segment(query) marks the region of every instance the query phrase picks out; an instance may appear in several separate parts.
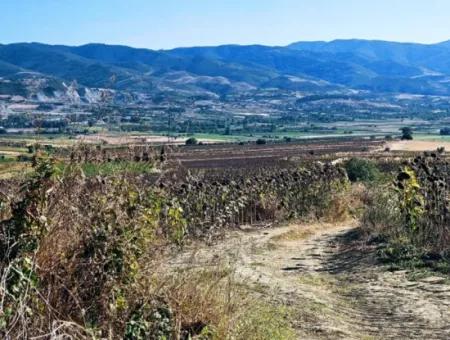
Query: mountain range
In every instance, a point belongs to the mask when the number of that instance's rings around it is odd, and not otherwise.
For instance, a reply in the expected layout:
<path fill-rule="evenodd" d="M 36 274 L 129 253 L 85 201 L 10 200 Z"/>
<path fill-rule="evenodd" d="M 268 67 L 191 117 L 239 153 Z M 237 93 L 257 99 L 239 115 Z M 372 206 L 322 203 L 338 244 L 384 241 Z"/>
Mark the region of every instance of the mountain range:
<path fill-rule="evenodd" d="M 33 84 L 33 89 L 51 97 L 69 87 L 150 93 L 165 91 L 177 91 L 188 94 L 207 94 L 220 96 L 232 93 L 262 89 L 276 89 L 298 91 L 327 92 L 345 89 L 369 91 L 379 93 L 403 93 L 446 96 L 450 95 L 450 41 L 436 44 L 424 44 L 361 40 L 337 40 L 329 42 L 297 42 L 287 46 L 237 45 L 179 48 L 168 50 L 155 50 L 100 44 L 90 44 L 76 47 L 35 43 L 0 44 L 0 94 L 11 94 L 30 95 L 30 87 L 26 84 Z"/>

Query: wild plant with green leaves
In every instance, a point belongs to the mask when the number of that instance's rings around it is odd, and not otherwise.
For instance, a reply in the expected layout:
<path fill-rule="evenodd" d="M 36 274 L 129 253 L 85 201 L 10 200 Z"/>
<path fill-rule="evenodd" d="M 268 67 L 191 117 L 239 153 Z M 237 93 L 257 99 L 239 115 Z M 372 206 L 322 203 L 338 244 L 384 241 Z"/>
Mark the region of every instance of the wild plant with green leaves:
<path fill-rule="evenodd" d="M 450 166 L 448 162 L 435 153 L 426 153 L 422 156 L 416 157 L 413 161 L 404 166 L 397 178 L 396 186 L 401 198 L 401 208 L 405 221 L 405 227 L 408 228 L 412 239 L 417 244 L 423 246 L 431 251 L 440 252 L 450 249 L 450 238 L 449 234 L 450 218 L 450 208 L 448 199 L 450 194 Z"/>
<path fill-rule="evenodd" d="M 189 298 L 183 287 L 176 284 L 169 289 L 166 282 L 154 274 L 161 252 L 180 247 L 190 238 L 212 237 L 229 228 L 244 224 L 268 223 L 309 216 L 320 218 L 331 208 L 333 194 L 346 188 L 347 180 L 344 170 L 328 164 L 317 164 L 304 169 L 275 167 L 218 172 L 178 173 L 167 174 L 163 177 L 124 170 L 106 175 L 99 174 L 87 176 L 83 169 L 84 162 L 73 161 L 61 166 L 61 159 L 38 154 L 33 159 L 33 172 L 24 179 L 16 193 L 3 198 L 4 214 L 0 223 L 0 335 L 5 338 L 27 338 L 39 336 L 71 336 L 81 338 L 108 338 L 151 339 L 155 333 L 167 338 L 196 335 L 197 329 L 190 324 L 203 325 L 199 332 L 219 332 L 222 314 L 216 311 L 214 318 L 198 311 L 191 317 L 188 325 L 183 325 L 180 320 L 187 320 L 187 308 L 181 308 L 174 296 Z M 192 286 L 192 292 L 204 300 L 204 309 L 216 310 L 207 304 L 218 302 L 202 296 L 202 291 Z M 253 321 L 241 325 L 243 333 L 254 326 Z M 227 301 L 222 301 L 223 310 L 228 310 Z M 189 306 L 195 306 L 195 301 L 189 300 Z M 202 286 L 208 287 L 209 283 L 202 281 Z"/>
<path fill-rule="evenodd" d="M 381 254 L 388 259 L 407 261 L 412 259 L 429 258 L 449 259 L 450 251 L 450 235 L 449 231 L 450 221 L 450 164 L 436 153 L 426 153 L 403 164 L 398 172 L 393 185 L 387 186 L 372 190 L 362 222 L 369 232 L 380 235 L 389 241 L 389 245 Z"/>

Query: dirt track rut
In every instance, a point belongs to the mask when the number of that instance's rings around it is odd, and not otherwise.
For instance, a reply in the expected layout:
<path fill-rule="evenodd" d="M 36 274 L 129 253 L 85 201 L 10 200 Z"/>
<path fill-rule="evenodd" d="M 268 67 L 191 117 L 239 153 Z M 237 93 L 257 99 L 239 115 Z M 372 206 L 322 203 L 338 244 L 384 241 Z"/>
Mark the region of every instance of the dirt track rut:
<path fill-rule="evenodd" d="M 214 260 L 227 261 L 235 267 L 240 279 L 264 292 L 265 297 L 275 302 L 287 305 L 292 309 L 296 328 L 301 339 L 450 339 L 450 286 L 444 277 L 431 276 L 423 279 L 411 280 L 411 273 L 404 271 L 390 271 L 376 261 L 375 250 L 360 246 L 352 238 L 356 229 L 350 225 L 331 226 L 322 225 L 294 225 L 273 229 L 248 230 L 234 233 L 213 247 L 197 247 L 189 250 L 175 260 L 178 264 L 195 262 L 200 266 Z"/>

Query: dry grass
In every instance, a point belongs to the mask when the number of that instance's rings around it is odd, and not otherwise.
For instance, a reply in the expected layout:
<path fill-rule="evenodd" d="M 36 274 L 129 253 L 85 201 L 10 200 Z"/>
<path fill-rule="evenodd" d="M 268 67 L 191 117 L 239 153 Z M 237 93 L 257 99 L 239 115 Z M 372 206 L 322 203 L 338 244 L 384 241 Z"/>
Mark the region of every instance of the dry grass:
<path fill-rule="evenodd" d="M 224 335 L 228 333 L 228 328 L 232 317 L 239 309 L 239 299 L 235 295 L 241 293 L 233 287 L 233 283 L 228 270 L 224 269 L 203 270 L 185 270 L 174 275 L 167 280 L 163 294 L 174 312 L 176 320 L 176 334 L 182 334 L 188 332 L 192 335 L 197 335 L 206 331 L 216 334 Z"/>
<path fill-rule="evenodd" d="M 281 241 L 290 241 L 307 239 L 315 234 L 314 230 L 314 226 L 308 225 L 295 225 L 292 229 L 286 232 L 279 235 L 273 236 L 271 239 L 276 242 Z"/>
<path fill-rule="evenodd" d="M 413 140 L 409 141 L 397 141 L 389 144 L 389 148 L 393 151 L 412 151 L 416 152 L 421 151 L 434 151 L 440 147 L 445 147 L 446 150 L 450 150 L 450 142 L 446 141 L 430 141 Z"/>
<path fill-rule="evenodd" d="M 335 195 L 329 203 L 329 206 L 323 218 L 318 222 L 315 218 L 308 219 L 297 224 L 293 224 L 289 230 L 281 234 L 273 236 L 271 240 L 275 242 L 304 240 L 322 231 L 336 228 L 336 225 L 349 224 L 355 224 L 355 219 L 359 218 L 363 211 L 364 207 L 364 196 L 366 193 L 366 189 L 364 185 L 360 183 L 356 183 L 351 185 L 348 189 L 337 193 Z"/>
<path fill-rule="evenodd" d="M 186 339 L 201 336 L 214 339 L 295 339 L 288 310 L 275 304 L 263 300 L 257 291 L 238 282 L 235 277 L 233 268 L 222 264 L 206 265 L 199 269 L 188 263 L 187 268 L 174 273 L 170 270 L 155 272 L 153 261 L 169 262 L 170 256 L 158 258 L 157 245 L 181 244 L 184 237 L 190 236 L 183 210 L 176 200 L 168 200 L 170 193 L 158 187 L 147 187 L 145 178 L 126 173 L 109 176 L 86 176 L 79 164 L 60 169 L 52 158 L 37 159 L 35 170 L 24 180 L 19 198 L 7 202 L 9 219 L 0 224 L 0 291 L 5 299 L 0 299 L 0 337 L 11 338 L 80 338 L 82 333 L 91 334 L 98 338 L 153 339 Z M 276 206 L 269 198 L 263 210 L 263 218 L 273 220 Z M 256 221 L 256 203 L 249 201 L 250 221 Z M 269 241 L 259 251 L 276 250 L 279 244 Z M 192 219 L 203 218 L 204 208 L 200 205 Z M 317 200 L 318 211 L 327 208 L 327 200 Z M 181 202 L 190 208 L 197 197 Z M 332 206 L 336 216 L 341 215 L 341 209 L 335 209 L 337 202 Z M 228 205 L 223 204 L 223 211 L 230 210 Z M 89 160 L 90 154 L 80 153 Z M 316 179 L 322 189 L 322 179 Z M 303 206 L 300 212 L 310 210 Z M 154 337 L 156 331 L 162 336 Z M 297 186 L 290 179 L 292 187 Z M 319 194 L 324 191 L 315 188 Z"/>
<path fill-rule="evenodd" d="M 306 273 L 299 277 L 299 283 L 303 285 L 319 288 L 341 296 L 350 294 L 353 287 L 343 278 L 338 278 L 332 275 L 324 273 L 316 273 L 314 274 L 310 273 Z M 342 283 L 345 282 L 345 285 Z"/>
<path fill-rule="evenodd" d="M 0 179 L 7 179 L 16 177 L 22 175 L 31 171 L 31 165 L 27 163 L 15 162 L 11 162 L 13 163 L 8 163 L 0 164 Z"/>
<path fill-rule="evenodd" d="M 235 273 L 232 268 L 217 264 L 203 269 L 184 269 L 178 271 L 167 278 L 160 293 L 164 297 L 174 314 L 176 328 L 173 336 L 205 336 L 211 339 L 224 339 L 287 340 L 296 338 L 295 333 L 291 325 L 290 315 L 288 309 L 262 301 L 259 295 L 251 288 L 238 282 L 235 278 Z"/>
<path fill-rule="evenodd" d="M 278 242 L 284 242 L 304 240 L 327 230 L 330 230 L 338 228 L 342 228 L 343 223 L 336 224 L 334 223 L 316 222 L 314 223 L 307 223 L 293 224 L 288 231 L 282 233 L 271 237 L 271 241 Z M 345 221 L 349 224 L 353 224 L 356 222 L 352 219 L 348 219 Z"/>

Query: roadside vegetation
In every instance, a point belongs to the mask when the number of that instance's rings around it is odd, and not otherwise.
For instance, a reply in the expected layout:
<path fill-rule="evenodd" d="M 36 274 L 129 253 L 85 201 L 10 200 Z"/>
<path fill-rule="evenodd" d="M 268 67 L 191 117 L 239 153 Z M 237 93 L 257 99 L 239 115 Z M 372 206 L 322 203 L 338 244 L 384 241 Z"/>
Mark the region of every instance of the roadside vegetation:
<path fill-rule="evenodd" d="M 404 163 L 389 183 L 373 188 L 367 198 L 367 207 L 362 220 L 362 226 L 370 236 L 371 240 L 380 244 L 379 253 L 381 259 L 394 267 L 409 268 L 429 268 L 446 274 L 450 273 L 450 242 L 448 230 L 450 220 L 449 201 L 449 163 L 436 152 L 422 155 Z"/>
<path fill-rule="evenodd" d="M 146 146 L 122 148 L 80 145 L 74 148 L 49 151 L 38 147 L 32 149 L 30 172 L 2 182 L 0 193 L 0 334 L 5 338 L 40 338 L 186 339 L 293 339 L 297 337 L 291 310 L 278 302 L 264 297 L 257 290 L 239 280 L 236 270 L 230 263 L 216 261 L 202 267 L 192 265 L 179 268 L 169 264 L 171 256 L 193 242 L 209 242 L 220 239 L 227 231 L 251 226 L 268 227 L 292 221 L 326 222 L 331 223 L 360 218 L 363 234 L 368 244 L 378 244 L 379 259 L 397 267 L 429 267 L 449 274 L 450 241 L 447 229 L 450 219 L 448 201 L 450 178 L 444 152 L 427 154 L 402 163 L 380 159 L 375 160 L 353 157 L 335 165 L 327 161 L 316 162 L 308 152 L 303 161 L 259 163 L 244 167 L 187 168 L 173 163 L 168 147 L 153 148 Z M 306 238 L 309 234 L 302 230 L 295 230 L 279 239 Z M 187 146 L 186 153 L 190 156 L 193 148 Z"/>
<path fill-rule="evenodd" d="M 131 161 L 122 162 L 120 171 L 101 171 L 103 164 L 93 172 L 91 163 L 100 156 L 111 157 L 107 151 L 84 147 L 68 153 L 69 161 L 62 167 L 59 160 L 40 152 L 33 155 L 33 171 L 19 182 L 12 181 L 2 190 L 1 203 L 0 262 L 1 278 L 0 333 L 6 338 L 52 337 L 150 339 L 190 338 L 235 339 L 284 339 L 296 338 L 289 317 L 289 309 L 260 299 L 257 294 L 233 279 L 233 269 L 226 264 L 174 273 L 164 265 L 166 257 L 192 239 L 208 239 L 221 235 L 224 230 L 245 224 L 272 223 L 301 218 L 319 218 L 334 210 L 334 195 L 347 187 L 346 175 L 342 169 L 329 165 L 312 165 L 307 168 L 279 168 L 239 171 L 184 173 L 178 170 L 161 173 L 139 169 L 136 164 L 126 167 Z M 159 150 L 145 156 L 148 150 L 136 149 L 127 153 L 119 150 L 115 162 L 124 154 L 154 170 L 160 168 L 164 158 Z"/>
<path fill-rule="evenodd" d="M 352 158 L 345 163 L 345 168 L 347 172 L 348 177 L 350 181 L 355 182 L 361 181 L 362 182 L 371 182 L 376 180 L 380 178 L 381 174 L 377 166 L 373 161 L 365 159 L 359 158 Z"/>

